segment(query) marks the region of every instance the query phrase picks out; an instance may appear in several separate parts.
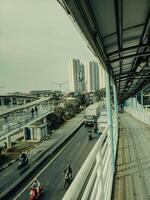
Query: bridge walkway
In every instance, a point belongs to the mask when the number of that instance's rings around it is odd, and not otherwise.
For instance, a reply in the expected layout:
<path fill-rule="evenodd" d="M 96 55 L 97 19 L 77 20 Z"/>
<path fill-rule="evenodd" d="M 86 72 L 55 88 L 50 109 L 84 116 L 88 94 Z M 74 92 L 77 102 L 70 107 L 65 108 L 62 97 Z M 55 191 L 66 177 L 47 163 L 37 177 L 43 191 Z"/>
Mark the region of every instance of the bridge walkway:
<path fill-rule="evenodd" d="M 150 158 L 149 154 L 150 150 L 150 126 L 147 125 L 134 118 L 130 115 L 126 113 L 120 115 L 120 132 L 118 144 L 118 148 L 116 166 L 116 173 L 113 186 L 113 191 L 112 200 L 150 200 Z"/>

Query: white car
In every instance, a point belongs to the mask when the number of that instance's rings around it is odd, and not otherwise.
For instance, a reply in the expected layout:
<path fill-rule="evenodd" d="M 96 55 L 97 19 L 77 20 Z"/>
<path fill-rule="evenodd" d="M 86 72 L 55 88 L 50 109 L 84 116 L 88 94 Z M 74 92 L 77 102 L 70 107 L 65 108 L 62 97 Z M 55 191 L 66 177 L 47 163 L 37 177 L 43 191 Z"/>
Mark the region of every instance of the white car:
<path fill-rule="evenodd" d="M 100 116 L 97 120 L 98 130 L 99 128 L 100 133 L 102 133 L 106 127 L 108 123 L 108 120 L 107 111 L 102 111 Z"/>

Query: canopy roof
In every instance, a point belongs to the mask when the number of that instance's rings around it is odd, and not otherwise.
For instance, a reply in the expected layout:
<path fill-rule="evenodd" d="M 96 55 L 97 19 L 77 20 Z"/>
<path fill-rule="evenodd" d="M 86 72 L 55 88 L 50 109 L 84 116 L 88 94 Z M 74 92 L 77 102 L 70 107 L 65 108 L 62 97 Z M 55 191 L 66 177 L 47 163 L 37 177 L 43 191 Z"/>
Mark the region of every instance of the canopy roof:
<path fill-rule="evenodd" d="M 66 11 L 69 16 L 77 23 L 80 28 L 82 33 L 91 46 L 93 51 L 100 61 L 105 69 L 109 72 L 115 83 L 117 88 L 118 97 L 120 101 L 122 101 L 134 95 L 143 88 L 147 86 L 150 82 L 150 0 L 58 0 L 63 7 Z"/>

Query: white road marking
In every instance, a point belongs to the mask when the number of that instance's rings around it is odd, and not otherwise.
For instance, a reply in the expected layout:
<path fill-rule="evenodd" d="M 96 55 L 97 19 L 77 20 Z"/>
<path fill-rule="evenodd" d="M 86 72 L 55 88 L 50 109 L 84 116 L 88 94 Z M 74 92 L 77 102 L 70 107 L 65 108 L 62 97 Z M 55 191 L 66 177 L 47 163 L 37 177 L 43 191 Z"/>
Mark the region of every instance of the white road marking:
<path fill-rule="evenodd" d="M 54 158 L 39 172 L 36 176 L 37 177 L 39 177 L 46 168 L 48 168 L 49 165 L 58 157 L 67 146 L 69 146 L 69 145 L 74 138 L 74 135 L 69 142 L 60 150 L 61 151 L 57 153 L 59 154 L 56 154 Z M 17 200 L 25 191 L 32 183 L 32 181 L 27 185 L 26 186 L 14 199 L 13 197 L 13 200 Z M 80 130 L 83 128 L 81 127 L 79 130 Z"/>

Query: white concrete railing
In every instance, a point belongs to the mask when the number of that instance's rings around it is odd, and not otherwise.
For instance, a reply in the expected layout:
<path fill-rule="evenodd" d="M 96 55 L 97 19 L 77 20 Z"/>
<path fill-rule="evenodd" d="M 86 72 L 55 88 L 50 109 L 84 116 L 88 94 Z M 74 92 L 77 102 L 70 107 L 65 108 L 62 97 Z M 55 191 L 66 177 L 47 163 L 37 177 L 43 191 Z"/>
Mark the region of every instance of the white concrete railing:
<path fill-rule="evenodd" d="M 140 107 L 136 107 L 128 106 L 125 108 L 125 111 L 129 113 L 134 117 L 139 120 L 149 125 L 150 125 L 150 113 L 149 109 Z"/>
<path fill-rule="evenodd" d="M 68 190 L 63 198 L 63 200 L 75 200 L 79 199 L 84 200 L 109 200 L 111 199 L 112 187 L 114 172 L 114 167 L 112 151 L 112 144 L 110 132 L 110 126 L 108 125 L 105 129 L 87 158 Z M 113 123 L 114 130 L 113 132 L 114 144 L 115 156 L 116 154 L 118 133 L 117 129 L 118 125 L 117 120 L 117 116 L 115 113 L 113 116 Z"/>

